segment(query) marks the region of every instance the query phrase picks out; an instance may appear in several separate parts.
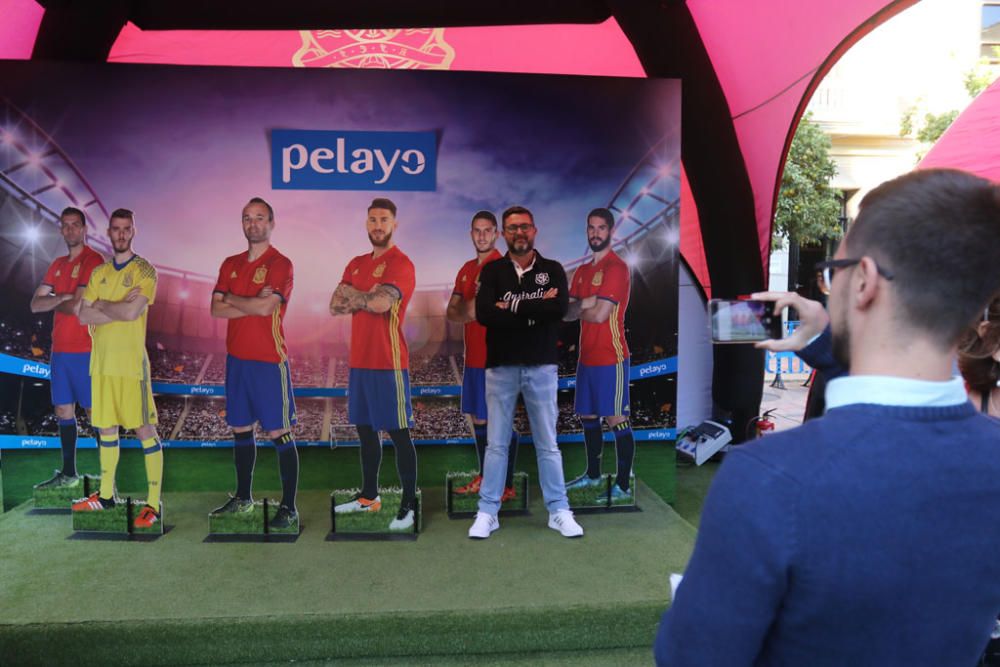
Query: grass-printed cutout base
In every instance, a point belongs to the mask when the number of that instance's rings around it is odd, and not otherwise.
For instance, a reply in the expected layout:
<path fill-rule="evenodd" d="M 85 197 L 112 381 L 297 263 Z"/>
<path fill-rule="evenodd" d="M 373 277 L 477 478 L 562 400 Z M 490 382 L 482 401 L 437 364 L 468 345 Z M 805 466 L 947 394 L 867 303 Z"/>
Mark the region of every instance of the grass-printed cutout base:
<path fill-rule="evenodd" d="M 252 510 L 248 512 L 220 514 L 216 515 L 208 514 L 209 533 L 219 535 L 260 534 L 264 534 L 264 519 L 263 502 L 259 500 L 254 502 Z"/>
<path fill-rule="evenodd" d="M 300 521 L 298 516 L 285 528 L 275 528 L 272 524 L 273 519 L 280 507 L 278 502 L 271 503 L 269 500 L 267 508 L 268 516 L 268 529 L 270 534 L 291 535 L 297 535 L 300 531 Z"/>
<path fill-rule="evenodd" d="M 149 535 L 163 535 L 163 514 L 161 509 L 161 519 L 149 528 L 138 528 L 129 525 L 129 512 L 127 499 L 117 499 L 116 507 L 95 511 L 72 511 L 72 526 L 74 531 L 122 534 Z M 133 499 L 131 510 L 132 522 L 137 517 L 145 504 L 144 500 Z"/>
<path fill-rule="evenodd" d="M 636 507 L 636 480 L 634 475 L 630 476 L 629 497 L 609 500 L 609 491 L 615 483 L 615 474 L 603 474 L 600 479 L 600 484 L 578 488 L 567 489 L 567 495 L 571 509 L 605 509 L 611 507 Z"/>
<path fill-rule="evenodd" d="M 252 511 L 246 512 L 237 512 L 214 515 L 209 513 L 209 534 L 214 535 L 264 535 L 264 500 L 258 500 L 253 503 Z M 286 528 L 275 528 L 271 523 L 279 508 L 279 503 L 269 500 L 267 504 L 268 522 L 268 532 L 272 534 L 286 534 L 295 535 L 299 534 L 301 526 L 298 518 Z"/>
<path fill-rule="evenodd" d="M 86 497 L 99 489 L 100 476 L 88 475 L 82 475 L 77 483 L 72 486 L 44 489 L 40 488 L 36 485 L 33 489 L 33 504 L 36 509 L 57 509 L 70 510 L 72 503 L 81 498 Z"/>
<path fill-rule="evenodd" d="M 473 471 L 455 471 L 447 473 L 445 491 L 451 496 L 446 498 L 446 510 L 450 513 L 459 514 L 474 513 L 478 511 L 479 493 L 461 495 L 454 493 L 455 490 L 471 482 L 479 472 Z M 528 473 L 518 471 L 513 474 L 513 485 L 517 492 L 517 496 L 501 505 L 500 515 L 506 512 L 526 512 L 528 508 Z"/>
<path fill-rule="evenodd" d="M 402 498 L 402 489 L 398 487 L 380 488 L 381 509 L 375 513 L 371 511 L 335 514 L 332 532 L 338 535 L 353 534 L 405 534 L 414 532 L 412 528 L 402 531 L 389 530 L 389 523 L 394 520 L 399 509 Z M 360 489 L 336 489 L 331 492 L 331 506 L 348 502 Z M 417 507 L 415 514 L 416 533 L 423 531 L 422 515 L 423 497 L 420 488 L 416 489 Z"/>

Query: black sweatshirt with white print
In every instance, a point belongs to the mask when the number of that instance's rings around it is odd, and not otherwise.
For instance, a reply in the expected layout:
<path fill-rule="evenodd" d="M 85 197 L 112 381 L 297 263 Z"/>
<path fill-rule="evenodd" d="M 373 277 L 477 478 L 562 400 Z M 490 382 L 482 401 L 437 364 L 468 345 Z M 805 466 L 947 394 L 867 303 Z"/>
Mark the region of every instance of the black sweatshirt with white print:
<path fill-rule="evenodd" d="M 558 363 L 558 334 L 561 322 L 568 309 L 568 285 L 565 271 L 559 262 L 544 258 L 535 250 L 534 263 L 520 277 L 508 252 L 504 258 L 485 264 L 480 272 L 476 303 L 476 318 L 487 330 L 487 368 L 514 365 L 541 365 Z M 545 298 L 546 293 L 553 288 L 557 291 L 553 297 Z M 506 308 L 497 307 L 497 301 L 509 304 Z"/>

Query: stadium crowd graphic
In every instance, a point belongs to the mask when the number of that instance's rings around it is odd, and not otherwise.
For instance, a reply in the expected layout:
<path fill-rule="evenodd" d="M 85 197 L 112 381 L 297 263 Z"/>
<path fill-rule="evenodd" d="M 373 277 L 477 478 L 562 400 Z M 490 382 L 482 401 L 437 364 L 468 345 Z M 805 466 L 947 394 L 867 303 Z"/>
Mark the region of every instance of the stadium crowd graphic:
<path fill-rule="evenodd" d="M 5 260 L 9 291 L 0 321 L 0 352 L 14 357 L 48 364 L 51 346 L 51 315 L 30 315 L 25 305 L 50 261 L 66 252 L 57 228 L 60 208 L 77 202 L 86 213 L 88 243 L 107 257 L 106 209 L 99 195 L 61 147 L 34 121 L 4 99 L 0 113 L 0 164 L 7 176 L 0 185 L 0 256 Z M 664 297 L 662 286 L 675 284 L 679 220 L 677 190 L 680 177 L 675 158 L 664 165 L 654 162 L 660 146 L 654 146 L 634 167 L 607 205 L 620 221 L 614 247 L 629 263 L 637 278 L 625 326 L 634 365 L 676 356 L 676 295 Z M 212 319 L 208 307 L 215 276 L 157 264 L 159 279 L 157 299 L 149 311 L 147 345 L 153 383 L 198 386 L 222 385 L 225 379 L 224 322 Z M 417 286 L 404 331 L 411 348 L 411 384 L 417 388 L 458 388 L 463 380 L 462 327 L 448 323 L 443 314 L 451 286 Z M 291 319 L 289 336 L 293 387 L 343 389 L 348 385 L 348 328 L 329 319 L 318 320 L 302 307 Z M 157 394 L 163 439 L 196 441 L 229 440 L 232 436 L 212 398 L 176 395 Z M 5 375 L 0 378 L 0 435 L 53 435 L 57 431 L 45 390 L 36 392 L 36 400 L 18 400 L 28 392 L 22 379 Z M 299 398 L 297 437 L 301 440 L 356 441 L 339 397 L 310 400 Z M 674 427 L 675 375 L 668 376 L 669 386 L 660 378 L 644 378 L 631 384 L 634 424 L 637 429 L 661 429 Z M 457 396 L 418 400 L 414 435 L 417 440 L 471 439 L 472 428 L 461 415 Z M 559 376 L 571 382 L 577 365 L 578 325 L 567 324 L 560 338 Z M 559 433 L 578 434 L 581 427 L 572 412 L 573 391 L 560 391 Z M 589 255 L 564 263 L 569 276 Z M 82 410 L 77 418 L 82 435 L 91 435 Z M 518 429 L 528 436 L 528 425 L 519 422 Z M 665 200 L 657 192 L 673 193 Z"/>

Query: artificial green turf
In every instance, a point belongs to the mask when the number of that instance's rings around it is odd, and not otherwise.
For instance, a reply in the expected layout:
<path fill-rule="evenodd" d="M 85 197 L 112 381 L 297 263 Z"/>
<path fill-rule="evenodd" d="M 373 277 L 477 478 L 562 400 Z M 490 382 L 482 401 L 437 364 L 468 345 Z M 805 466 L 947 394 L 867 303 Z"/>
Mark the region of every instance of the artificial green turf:
<path fill-rule="evenodd" d="M 527 665 L 547 667 L 638 667 L 654 664 L 651 647 L 632 647 L 562 651 L 507 652 L 501 647 L 487 654 L 442 655 L 394 657 L 379 658 L 379 665 L 386 667 L 444 667 L 474 664 L 478 667 L 507 667 L 511 665 Z M 349 659 L 295 661 L 299 667 L 367 667 L 372 664 L 370 659 Z M 270 667 L 280 663 L 249 663 L 244 667 Z"/>
<path fill-rule="evenodd" d="M 572 656 L 586 655 L 588 649 L 603 651 L 619 648 L 637 649 L 647 656 L 663 605 L 649 603 L 639 604 L 607 603 L 566 608 L 450 612 L 438 611 L 384 615 L 238 617 L 189 621 L 159 621 L 152 627 L 148 620 L 125 623 L 90 621 L 86 623 L 0 626 L 0 658 L 5 664 L 32 665 L 78 664 L 84 646 L 87 663 L 103 665 L 240 665 L 263 660 L 287 662 L 359 658 L 367 664 L 427 664 L 420 656 L 451 655 L 447 664 L 484 664 L 480 657 L 500 648 L 537 659 L 552 651 Z"/>
<path fill-rule="evenodd" d="M 677 513 L 693 526 L 697 527 L 700 523 L 701 514 L 705 499 L 713 479 L 720 466 L 720 462 L 716 460 L 707 461 L 701 466 L 695 466 L 690 460 L 680 456 L 677 463 L 676 478 L 677 498 L 672 505 Z"/>
<path fill-rule="evenodd" d="M 170 531 L 153 543 L 69 540 L 69 516 L 26 514 L 27 505 L 0 516 L 0 561 L 5 565 L 0 590 L 0 664 L 59 664 L 77 661 L 82 647 L 93 664 L 212 664 L 350 658 L 377 665 L 387 658 L 451 655 L 469 657 L 501 651 L 513 654 L 650 647 L 658 618 L 668 600 L 668 574 L 683 569 L 693 545 L 694 530 L 653 494 L 642 491 L 644 512 L 580 516 L 585 537 L 569 541 L 546 527 L 547 516 L 539 498 L 532 503 L 532 516 L 501 518 L 501 529 L 484 542 L 466 539 L 469 521 L 447 520 L 440 503 L 425 502 L 425 530 L 417 542 L 324 542 L 325 530 L 304 531 L 295 544 L 206 544 L 205 513 L 218 503 L 215 493 L 165 493 Z M 322 525 L 329 517 L 328 492 L 306 491 L 298 501 L 305 525 Z M 65 605 L 66 590 L 88 601 L 87 606 Z M 622 561 L 622 544 L 629 545 L 627 572 L 608 565 Z"/>

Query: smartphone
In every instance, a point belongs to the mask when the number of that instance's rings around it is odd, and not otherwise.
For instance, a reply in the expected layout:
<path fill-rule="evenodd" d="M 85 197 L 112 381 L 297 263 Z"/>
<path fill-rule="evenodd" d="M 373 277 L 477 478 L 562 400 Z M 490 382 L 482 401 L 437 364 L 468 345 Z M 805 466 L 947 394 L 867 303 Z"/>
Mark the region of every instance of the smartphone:
<path fill-rule="evenodd" d="M 782 337 L 782 320 L 780 315 L 773 315 L 774 303 L 765 301 L 712 299 L 709 303 L 712 343 L 749 343 Z"/>

